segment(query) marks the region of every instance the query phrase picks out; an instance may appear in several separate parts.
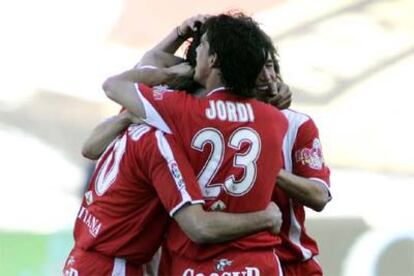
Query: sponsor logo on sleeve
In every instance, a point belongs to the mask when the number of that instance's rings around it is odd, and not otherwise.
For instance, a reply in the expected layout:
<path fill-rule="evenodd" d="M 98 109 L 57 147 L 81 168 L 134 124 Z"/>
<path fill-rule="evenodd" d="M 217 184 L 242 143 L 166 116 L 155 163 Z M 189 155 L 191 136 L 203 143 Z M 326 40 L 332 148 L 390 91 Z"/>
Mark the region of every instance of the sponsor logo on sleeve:
<path fill-rule="evenodd" d="M 163 98 L 163 94 L 168 91 L 172 91 L 167 87 L 169 86 L 163 85 L 153 86 L 153 94 L 154 100 L 162 100 Z"/>
<path fill-rule="evenodd" d="M 321 144 L 319 139 L 315 137 L 312 144 L 312 148 L 305 148 L 298 150 L 295 152 L 295 156 L 296 162 L 303 164 L 301 165 L 306 165 L 313 169 L 317 170 L 321 170 L 323 166 L 324 162 L 324 157 L 323 159 Z"/>
<path fill-rule="evenodd" d="M 169 166 L 171 173 L 173 176 L 179 190 L 185 188 L 185 184 L 181 173 L 176 162 L 174 161 L 173 161 L 169 163 Z"/>

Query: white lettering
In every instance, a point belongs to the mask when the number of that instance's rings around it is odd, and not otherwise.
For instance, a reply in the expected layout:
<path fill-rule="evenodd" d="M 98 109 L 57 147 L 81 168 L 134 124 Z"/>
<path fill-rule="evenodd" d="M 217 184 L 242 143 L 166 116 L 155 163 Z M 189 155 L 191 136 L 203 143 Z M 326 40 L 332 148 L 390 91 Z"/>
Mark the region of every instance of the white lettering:
<path fill-rule="evenodd" d="M 218 118 L 223 121 L 227 119 L 227 116 L 226 107 L 224 103 L 224 102 L 219 100 L 216 104 L 217 105 L 216 109 L 217 107 Z"/>
<path fill-rule="evenodd" d="M 238 120 L 238 119 L 236 111 L 236 107 L 234 103 L 232 102 L 226 102 L 227 112 L 228 112 L 227 117 L 228 115 L 228 121 L 233 122 L 239 121 Z"/>
<path fill-rule="evenodd" d="M 220 100 L 216 101 L 211 99 L 209 102 L 209 108 L 206 109 L 205 114 L 208 119 L 213 120 L 218 118 L 219 120 L 224 121 L 226 120 L 230 122 L 254 122 L 255 118 L 252 106 L 248 103 L 236 103 L 229 101 L 225 101 Z"/>
<path fill-rule="evenodd" d="M 210 105 L 210 108 L 206 110 L 206 114 L 207 118 L 211 120 L 215 119 L 217 115 L 216 112 L 215 104 L 213 100 L 211 100 L 209 101 Z"/>
<path fill-rule="evenodd" d="M 243 271 L 235 271 L 217 272 L 219 273 L 215 272 L 209 274 L 205 274 L 201 272 L 197 273 L 194 269 L 190 268 L 188 268 L 184 271 L 182 275 L 185 276 L 241 276 L 239 275 L 246 276 L 260 276 L 260 270 L 256 267 L 245 267 Z"/>
<path fill-rule="evenodd" d="M 249 117 L 249 121 L 253 122 L 254 120 L 254 115 L 253 110 L 251 104 L 248 103 L 246 104 Z"/>
<path fill-rule="evenodd" d="M 90 232 L 92 236 L 97 237 L 97 236 L 99 233 L 100 229 L 102 225 L 101 223 L 98 223 L 96 227 L 90 229 Z"/>
<path fill-rule="evenodd" d="M 85 223 L 90 233 L 93 237 L 96 237 L 98 235 L 102 225 L 102 223 L 95 217 L 84 207 L 82 206 L 78 215 L 78 218 Z"/>
<path fill-rule="evenodd" d="M 241 103 L 237 103 L 236 105 L 238 114 L 239 116 L 239 122 L 247 122 L 248 120 L 247 109 L 245 105 Z"/>
<path fill-rule="evenodd" d="M 183 274 L 183 276 L 194 276 L 194 270 L 189 268 L 190 269 L 186 269 Z"/>
<path fill-rule="evenodd" d="M 258 268 L 254 267 L 246 267 L 247 275 L 250 276 L 259 276 L 260 274 L 260 272 Z"/>
<path fill-rule="evenodd" d="M 78 215 L 78 218 L 82 218 L 81 217 L 86 209 L 85 207 L 81 206 L 81 210 L 80 208 Z"/>

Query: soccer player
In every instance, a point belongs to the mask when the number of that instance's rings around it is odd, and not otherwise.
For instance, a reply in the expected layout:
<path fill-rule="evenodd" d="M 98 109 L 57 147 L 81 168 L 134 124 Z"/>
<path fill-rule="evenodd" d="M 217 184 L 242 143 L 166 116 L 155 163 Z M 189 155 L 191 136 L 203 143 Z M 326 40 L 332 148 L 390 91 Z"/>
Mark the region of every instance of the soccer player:
<path fill-rule="evenodd" d="M 147 125 L 132 124 L 112 142 L 99 159 L 75 222 L 74 234 L 75 244 L 66 261 L 63 275 L 142 275 L 146 273 L 144 264 L 150 260 L 162 242 L 168 222 L 168 216 L 173 217 L 192 241 L 205 243 L 226 241 L 261 230 L 271 229 L 272 233 L 276 233 L 279 222 L 276 204 L 269 205 L 266 210 L 253 213 L 233 214 L 218 212 L 205 212 L 200 205 L 203 201 L 195 176 L 187 159 L 171 137 Z M 117 116 L 120 125 L 129 125 L 132 121 L 131 116 L 126 111 Z"/>
<path fill-rule="evenodd" d="M 289 109 L 282 110 L 289 123 L 288 131 L 284 139 L 283 147 L 284 163 L 284 170 L 281 170 L 278 176 L 278 184 L 273 195 L 273 199 L 278 205 L 282 212 L 283 221 L 280 235 L 282 239 L 282 244 L 276 246 L 276 251 L 281 261 L 284 274 L 289 276 L 312 275 L 322 275 L 322 269 L 314 257 L 319 253 L 316 241 L 310 237 L 305 228 L 305 206 L 320 212 L 331 199 L 329 188 L 330 184 L 329 178 L 330 172 L 324 161 L 317 127 L 312 119 L 308 115 Z M 279 65 L 275 51 L 271 58 L 273 59 L 268 61 L 256 83 L 258 95 L 265 101 L 275 94 L 272 90 L 286 91 L 290 88 L 282 82 Z"/>
<path fill-rule="evenodd" d="M 119 103 L 149 124 L 153 125 L 167 133 L 174 133 L 176 140 L 181 143 L 194 169 L 198 174 L 198 181 L 204 198 L 210 201 L 207 206 L 212 209 L 230 212 L 248 212 L 263 209 L 270 202 L 276 178 L 282 166 L 281 150 L 283 138 L 287 128 L 287 122 L 283 115 L 275 108 L 252 98 L 256 79 L 265 63 L 269 50 L 269 41 L 251 18 L 220 15 L 209 18 L 203 25 L 203 35 L 197 50 L 197 61 L 194 79 L 206 88 L 207 94 L 203 97 L 198 98 L 188 94 L 175 91 L 167 92 L 151 88 L 136 82 L 140 80 L 142 70 L 134 69 L 108 79 L 103 86 L 107 96 Z M 214 273 L 218 271 L 225 271 L 242 273 L 249 271 L 259 272 L 265 275 L 279 275 L 280 271 L 279 261 L 273 250 L 274 246 L 280 242 L 278 238 L 263 232 L 233 242 L 216 245 L 200 246 L 190 241 L 174 222 L 169 230 L 168 242 L 173 252 L 173 265 L 171 274 L 196 273 Z M 228 260 L 218 265 L 216 260 Z"/>

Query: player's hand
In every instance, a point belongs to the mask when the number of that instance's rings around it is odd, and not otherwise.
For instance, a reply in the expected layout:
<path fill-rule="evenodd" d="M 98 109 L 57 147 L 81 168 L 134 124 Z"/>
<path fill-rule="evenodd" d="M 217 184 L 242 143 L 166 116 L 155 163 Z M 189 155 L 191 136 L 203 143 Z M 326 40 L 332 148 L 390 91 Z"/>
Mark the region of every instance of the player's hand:
<path fill-rule="evenodd" d="M 272 226 L 269 230 L 272 234 L 277 235 L 279 234 L 281 229 L 282 223 L 282 214 L 277 204 L 272 201 L 273 202 L 270 202 L 266 209 L 266 212 L 271 216 L 272 220 Z"/>
<path fill-rule="evenodd" d="M 185 20 L 181 25 L 177 27 L 177 31 L 179 35 L 185 38 L 191 37 L 192 34 L 198 30 L 196 29 L 201 27 L 200 26 L 211 16 L 207 14 L 198 14 L 200 15 L 193 16 Z"/>
<path fill-rule="evenodd" d="M 279 109 L 284 109 L 288 108 L 291 104 L 292 98 L 292 93 L 289 87 L 289 86 L 284 83 L 280 83 L 276 85 L 277 92 L 275 93 L 271 93 L 275 96 L 270 97 L 268 101 L 270 104 L 278 108 Z"/>

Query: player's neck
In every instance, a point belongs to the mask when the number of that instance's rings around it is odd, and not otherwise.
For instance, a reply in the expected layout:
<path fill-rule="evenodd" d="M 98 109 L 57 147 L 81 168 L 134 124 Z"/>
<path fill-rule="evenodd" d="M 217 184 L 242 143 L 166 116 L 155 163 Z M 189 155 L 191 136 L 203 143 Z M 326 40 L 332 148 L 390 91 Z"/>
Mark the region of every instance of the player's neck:
<path fill-rule="evenodd" d="M 221 79 L 220 72 L 220 71 L 216 69 L 217 70 L 212 70 L 212 71 L 206 81 L 205 89 L 204 93 L 205 93 L 204 95 L 208 94 L 211 91 L 217 88 L 225 86 Z"/>

